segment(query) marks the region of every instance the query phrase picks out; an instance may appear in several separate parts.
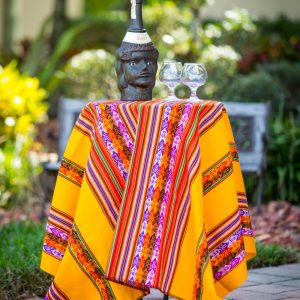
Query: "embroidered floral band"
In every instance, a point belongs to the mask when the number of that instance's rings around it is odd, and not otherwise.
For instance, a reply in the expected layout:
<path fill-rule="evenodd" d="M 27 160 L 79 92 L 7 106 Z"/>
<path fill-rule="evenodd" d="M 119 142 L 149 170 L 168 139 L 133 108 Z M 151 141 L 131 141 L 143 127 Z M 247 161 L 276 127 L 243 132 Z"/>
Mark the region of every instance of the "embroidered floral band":
<path fill-rule="evenodd" d="M 84 175 L 85 169 L 81 167 L 73 162 L 65 158 L 63 158 L 59 170 L 59 175 L 67 179 L 73 183 L 79 186 L 81 186 L 83 177 Z"/>

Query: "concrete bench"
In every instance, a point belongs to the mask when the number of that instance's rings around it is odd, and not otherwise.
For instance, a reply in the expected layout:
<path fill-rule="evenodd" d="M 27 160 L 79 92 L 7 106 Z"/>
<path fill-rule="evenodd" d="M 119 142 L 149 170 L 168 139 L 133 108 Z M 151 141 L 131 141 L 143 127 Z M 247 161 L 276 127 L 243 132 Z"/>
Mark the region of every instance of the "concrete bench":
<path fill-rule="evenodd" d="M 252 173 L 256 174 L 258 178 L 257 197 L 256 201 L 258 210 L 262 201 L 266 166 L 266 146 L 268 130 L 268 120 L 270 109 L 270 103 L 253 103 L 231 102 L 224 102 L 225 106 L 227 109 L 231 123 L 239 156 L 239 159 L 243 173 Z"/>

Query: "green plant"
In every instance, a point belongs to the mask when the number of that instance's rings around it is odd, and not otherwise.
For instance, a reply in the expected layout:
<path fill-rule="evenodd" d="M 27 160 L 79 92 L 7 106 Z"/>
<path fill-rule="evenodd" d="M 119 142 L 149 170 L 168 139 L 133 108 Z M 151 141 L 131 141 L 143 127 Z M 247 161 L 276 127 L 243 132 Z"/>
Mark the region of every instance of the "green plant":
<path fill-rule="evenodd" d="M 109 98 L 116 99 L 119 97 L 116 74 L 114 64 L 115 66 L 115 57 L 108 52 L 101 49 L 97 50 L 86 50 L 72 57 L 67 63 L 63 71 L 58 73 L 58 75 L 63 81 L 62 91 L 65 96 L 76 98 L 83 98 L 93 100 Z"/>
<path fill-rule="evenodd" d="M 45 118 L 45 113 L 47 108 L 43 100 L 47 93 L 39 87 L 39 81 L 35 78 L 20 74 L 16 67 L 16 63 L 13 62 L 4 68 L 0 69 L 0 206 L 5 206 L 15 200 L 24 199 L 26 192 L 30 187 L 30 180 L 38 171 L 38 166 L 37 162 L 30 159 L 28 152 L 33 146 L 33 140 L 35 133 L 35 124 Z"/>
<path fill-rule="evenodd" d="M 50 285 L 51 280 L 51 276 L 40 270 L 39 266 L 42 247 L 42 242 L 45 230 L 45 226 L 41 224 L 34 224 L 31 222 L 24 222 L 22 223 L 16 223 L 3 226 L 0 230 L 0 299 L 6 300 L 15 299 L 27 299 L 34 296 L 45 296 L 46 292 Z"/>
<path fill-rule="evenodd" d="M 231 81 L 229 85 L 225 86 L 218 86 L 214 93 L 219 99 L 231 101 L 248 102 L 265 102 L 270 101 L 273 108 L 277 108 L 279 103 L 286 97 L 285 88 L 273 77 L 267 72 L 262 70 L 245 75 L 235 74 Z"/>
<path fill-rule="evenodd" d="M 287 115 L 291 113 L 294 114 L 297 112 L 297 106 L 300 102 L 300 66 L 300 62 L 291 62 L 283 60 L 278 62 L 259 64 L 257 65 L 257 69 L 259 72 L 262 71 L 268 73 L 272 78 L 272 86 L 276 81 L 276 84 L 279 84 L 282 91 L 281 94 L 281 99 L 279 97 L 279 95 L 272 97 L 274 100 L 274 107 L 278 107 L 280 100 L 285 100 L 284 101 L 283 113 L 287 114 Z"/>
<path fill-rule="evenodd" d="M 268 160 L 267 177 L 265 190 L 268 197 L 272 199 L 287 200 L 292 203 L 299 204 L 300 164 L 300 108 L 299 106 L 296 115 L 290 114 L 288 117 L 284 116 L 281 109 L 276 117 L 273 118 L 270 128 L 270 137 L 268 145 Z"/>
<path fill-rule="evenodd" d="M 298 262 L 299 260 L 299 255 L 296 249 L 288 248 L 277 245 L 267 245 L 257 242 L 256 245 L 257 253 L 256 257 L 248 261 L 248 268 L 252 269 L 255 268 L 259 268 L 286 264 Z"/>

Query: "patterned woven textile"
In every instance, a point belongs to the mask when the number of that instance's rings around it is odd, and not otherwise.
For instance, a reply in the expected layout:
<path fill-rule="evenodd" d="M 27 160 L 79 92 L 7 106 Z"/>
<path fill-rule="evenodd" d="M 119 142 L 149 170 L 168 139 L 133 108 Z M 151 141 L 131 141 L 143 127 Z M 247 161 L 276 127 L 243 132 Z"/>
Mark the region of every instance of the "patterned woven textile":
<path fill-rule="evenodd" d="M 116 299 L 125 300 L 140 299 L 149 293 L 151 287 L 159 289 L 163 292 L 176 298 L 189 300 L 200 299 L 208 300 L 221 299 L 232 290 L 241 285 L 247 276 L 246 260 L 255 256 L 255 244 L 238 156 L 227 113 L 222 103 L 214 101 L 163 100 L 156 99 L 149 101 L 117 101 L 111 100 L 89 103 L 82 111 L 71 134 L 58 175 L 45 235 L 41 264 L 41 268 L 55 277 L 45 299 Z"/>

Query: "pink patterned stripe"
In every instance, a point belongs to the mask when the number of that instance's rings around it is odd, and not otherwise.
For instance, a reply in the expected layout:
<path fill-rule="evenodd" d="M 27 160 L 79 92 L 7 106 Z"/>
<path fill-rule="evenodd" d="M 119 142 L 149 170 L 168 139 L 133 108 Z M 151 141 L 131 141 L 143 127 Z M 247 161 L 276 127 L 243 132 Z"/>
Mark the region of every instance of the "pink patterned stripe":
<path fill-rule="evenodd" d="M 250 216 L 249 210 L 247 209 L 240 209 L 239 212 L 240 210 L 240 215 L 243 216 Z"/>
<path fill-rule="evenodd" d="M 253 237 L 254 236 L 254 232 L 253 229 L 245 228 L 243 228 L 243 235 L 246 236 L 252 236 Z"/>
<path fill-rule="evenodd" d="M 222 253 L 225 250 L 232 244 L 238 240 L 243 234 L 243 229 L 241 228 L 239 228 L 236 232 L 231 235 L 226 241 L 222 243 L 215 249 L 211 252 L 210 253 L 210 258 L 211 260 Z"/>
<path fill-rule="evenodd" d="M 46 231 L 55 235 L 56 236 L 61 238 L 65 240 L 68 240 L 69 236 L 69 234 L 68 234 L 62 230 L 48 223 L 47 223 L 46 227 Z"/>
<path fill-rule="evenodd" d="M 216 116 L 222 112 L 224 108 L 224 104 L 220 102 L 221 103 L 216 104 L 212 112 L 211 112 L 201 121 L 199 126 L 200 130 L 200 135 L 202 131 L 203 133 L 204 128 L 206 127 L 208 123 L 215 120 Z"/>
<path fill-rule="evenodd" d="M 209 247 L 218 239 L 230 231 L 233 227 L 237 226 L 241 226 L 241 218 L 237 210 L 236 213 L 230 221 L 226 226 L 221 228 L 222 229 L 216 232 L 211 235 L 209 233 L 208 238 L 208 243 Z"/>
<path fill-rule="evenodd" d="M 72 226 L 73 223 L 68 221 L 67 220 L 62 218 L 56 214 L 51 211 L 50 210 L 49 219 L 50 223 L 52 220 L 52 222 L 60 224 L 60 225 L 65 227 L 70 230 L 71 230 Z"/>
<path fill-rule="evenodd" d="M 135 279 L 136 273 L 140 262 L 142 250 L 145 238 L 149 215 L 151 202 L 155 187 L 156 182 L 158 175 L 159 168 L 163 153 L 165 145 L 165 140 L 168 129 L 168 122 L 172 107 L 172 105 L 170 104 L 166 106 L 164 113 L 162 125 L 157 149 L 156 150 L 155 159 L 153 164 L 147 196 L 145 204 L 145 207 L 142 224 L 136 248 L 133 262 L 129 279 L 129 281 L 133 283 Z"/>
<path fill-rule="evenodd" d="M 245 251 L 243 250 L 227 264 L 223 267 L 217 272 L 214 273 L 214 280 L 217 281 L 218 281 L 232 270 L 239 264 L 244 260 L 245 256 Z"/>
<path fill-rule="evenodd" d="M 124 139 L 126 144 L 130 150 L 131 154 L 133 151 L 133 149 L 134 145 L 132 140 L 131 139 L 126 127 L 121 118 L 117 110 L 117 105 L 115 104 L 112 104 L 108 105 L 110 109 L 116 124 Z"/>
<path fill-rule="evenodd" d="M 142 198 L 141 195 L 143 193 L 143 189 L 144 189 L 143 185 L 140 185 L 138 192 L 137 201 L 135 201 L 133 218 L 132 219 L 130 223 L 134 225 L 130 226 L 130 229 L 128 235 L 128 241 L 132 240 L 133 233 L 137 216 L 138 218 L 138 211 L 141 205 Z M 150 144 L 149 142 L 147 149 L 146 147 L 145 157 L 150 157 L 150 152 L 151 148 L 154 138 L 153 138 L 155 126 L 157 125 L 156 123 L 159 107 L 160 106 L 156 106 L 155 108 L 154 106 L 152 117 L 149 121 L 150 121 L 150 133 L 149 138 Z M 146 175 L 149 162 L 148 161 L 143 164 L 143 166 L 141 176 L 141 182 L 144 182 Z M 124 258 L 128 256 L 130 251 L 131 243 L 129 242 L 126 246 L 124 254 Z M 120 270 L 120 276 L 123 276 L 125 269 L 125 265 L 126 261 L 125 258 L 122 262 Z M 135 266 L 138 261 L 134 257 L 133 263 Z M 143 212 L 147 214 L 149 212 L 149 208 L 147 213 L 146 209 L 145 211 Z M 131 277 L 129 275 L 129 283 L 133 283 L 130 281 Z M 138 123 L 142 122 L 139 118 Z M 147 203 L 147 198 L 146 197 L 146 201 Z M 146 228 L 143 229 L 146 230 Z M 151 203 L 150 201 L 149 204 Z"/>
<path fill-rule="evenodd" d="M 114 146 L 107 133 L 106 132 L 102 122 L 102 117 L 100 109 L 98 105 L 95 105 L 96 110 L 98 115 L 98 127 L 101 134 L 101 136 L 115 163 L 118 168 L 124 179 L 125 180 L 127 179 L 128 173 L 119 155 L 115 150 Z"/>
<path fill-rule="evenodd" d="M 160 211 L 158 226 L 158 230 L 156 235 L 156 239 L 155 243 L 149 271 L 146 283 L 147 287 L 151 285 L 154 278 L 155 273 L 157 265 L 158 255 L 160 248 L 163 228 L 163 224 L 165 217 L 165 212 L 167 204 L 167 200 L 169 199 L 169 192 L 171 187 L 174 167 L 178 149 L 184 129 L 190 115 L 192 107 L 192 104 L 188 104 L 184 106 L 184 110 L 179 123 L 173 142 L 170 161 L 169 164 L 169 172 L 166 186 L 165 187 L 165 192 Z"/>
<path fill-rule="evenodd" d="M 43 250 L 47 253 L 56 258 L 60 260 L 62 260 L 62 259 L 64 255 L 65 254 L 48 245 L 44 243 L 43 246 Z"/>

